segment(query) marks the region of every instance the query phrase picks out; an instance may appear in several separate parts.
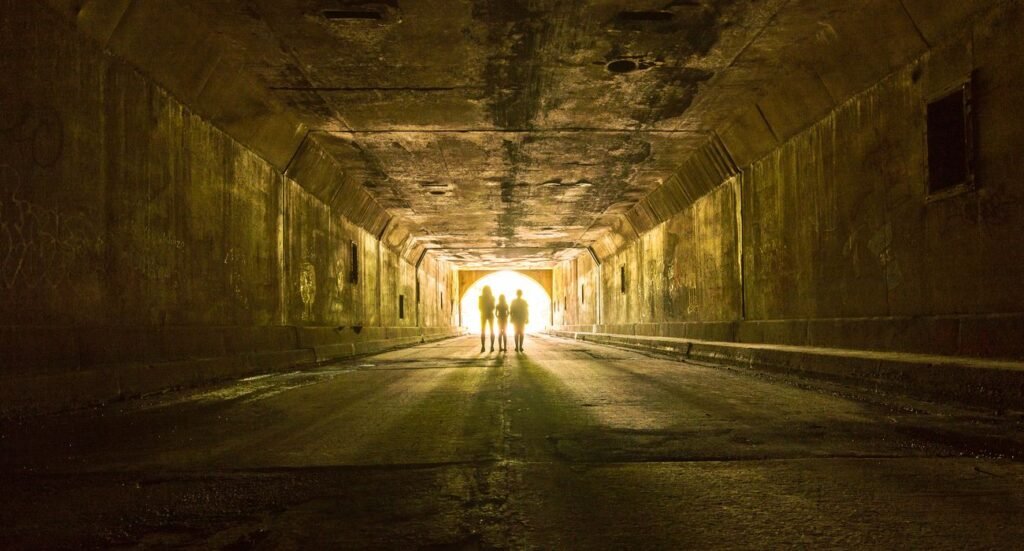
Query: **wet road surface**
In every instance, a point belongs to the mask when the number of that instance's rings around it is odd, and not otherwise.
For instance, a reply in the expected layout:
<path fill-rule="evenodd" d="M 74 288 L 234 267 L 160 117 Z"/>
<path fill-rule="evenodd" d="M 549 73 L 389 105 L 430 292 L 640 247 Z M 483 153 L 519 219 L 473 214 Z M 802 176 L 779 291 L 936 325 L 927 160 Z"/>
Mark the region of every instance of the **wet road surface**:
<path fill-rule="evenodd" d="M 1015 459 L 1022 448 L 1022 417 L 1012 412 L 988 413 L 864 395 L 845 389 L 712 366 L 688 364 L 598 345 L 530 336 L 525 355 L 478 354 L 475 337 L 465 337 L 298 372 L 261 376 L 198 390 L 180 391 L 71 414 L 0 422 L 0 547 L 77 547 L 489 549 L 878 548 L 1022 548 L 1024 540 L 1024 466 Z"/>

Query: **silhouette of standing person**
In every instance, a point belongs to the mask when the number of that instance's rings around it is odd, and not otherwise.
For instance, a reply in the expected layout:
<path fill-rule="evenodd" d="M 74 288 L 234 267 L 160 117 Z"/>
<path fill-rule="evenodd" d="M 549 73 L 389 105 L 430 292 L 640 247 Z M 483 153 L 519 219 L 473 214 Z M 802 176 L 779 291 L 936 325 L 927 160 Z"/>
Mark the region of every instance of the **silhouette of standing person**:
<path fill-rule="evenodd" d="M 479 307 L 481 318 L 481 352 L 485 352 L 485 336 L 488 325 L 490 330 L 490 351 L 494 352 L 494 314 L 495 304 L 492 292 L 490 286 L 484 286 L 481 296 L 479 298 Z"/>
<path fill-rule="evenodd" d="M 497 319 L 499 332 L 498 339 L 499 351 L 507 352 L 507 326 L 509 314 L 509 309 L 504 293 L 498 296 L 498 302 L 495 311 Z"/>
<path fill-rule="evenodd" d="M 528 303 L 522 297 L 522 290 L 516 290 L 517 298 L 513 300 L 510 306 L 510 316 L 515 332 L 514 336 L 516 351 L 523 352 L 524 330 L 525 326 L 529 321 Z"/>

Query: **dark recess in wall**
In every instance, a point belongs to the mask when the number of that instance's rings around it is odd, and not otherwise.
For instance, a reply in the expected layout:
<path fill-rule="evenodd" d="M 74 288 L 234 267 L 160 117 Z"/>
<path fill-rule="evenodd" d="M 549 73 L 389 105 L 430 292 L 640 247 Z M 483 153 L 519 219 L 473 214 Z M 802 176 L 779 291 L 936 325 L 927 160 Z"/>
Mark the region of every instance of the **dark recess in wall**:
<path fill-rule="evenodd" d="M 617 17 L 622 21 L 638 22 L 647 21 L 655 21 L 659 22 L 672 20 L 674 16 L 673 12 L 649 10 L 651 11 L 624 11 L 619 13 Z"/>
<path fill-rule="evenodd" d="M 635 61 L 628 59 L 619 59 L 610 62 L 606 65 L 606 69 L 610 72 L 619 74 L 628 73 L 635 71 L 640 67 Z"/>
<path fill-rule="evenodd" d="M 357 284 L 359 281 L 359 252 L 358 245 L 352 241 L 350 251 L 350 266 L 349 279 L 350 283 Z"/>
<path fill-rule="evenodd" d="M 321 13 L 325 19 L 333 21 L 350 20 L 383 20 L 383 14 L 377 11 L 369 10 L 323 10 Z"/>
<path fill-rule="evenodd" d="M 972 165 L 973 159 L 973 131 L 970 86 L 969 82 L 958 87 L 953 91 L 930 102 L 927 107 L 928 173 L 928 190 L 930 194 L 940 193 L 960 186 L 973 187 Z"/>

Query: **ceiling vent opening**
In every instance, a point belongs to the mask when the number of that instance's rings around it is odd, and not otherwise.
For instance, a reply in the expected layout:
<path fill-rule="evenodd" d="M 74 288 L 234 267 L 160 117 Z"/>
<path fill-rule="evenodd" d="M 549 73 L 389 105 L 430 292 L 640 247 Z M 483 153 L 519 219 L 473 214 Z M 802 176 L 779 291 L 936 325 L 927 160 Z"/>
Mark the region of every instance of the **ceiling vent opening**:
<path fill-rule="evenodd" d="M 622 11 L 617 15 L 618 20 L 625 22 L 660 22 L 671 21 L 674 17 L 674 13 L 667 11 Z"/>
<path fill-rule="evenodd" d="M 606 65 L 606 69 L 610 72 L 617 74 L 623 74 L 633 72 L 639 69 L 639 65 L 636 61 L 628 59 L 619 59 L 610 62 Z"/>
<path fill-rule="evenodd" d="M 381 12 L 372 10 L 342 10 L 328 9 L 321 12 L 323 17 L 330 21 L 360 20 L 379 21 L 384 19 L 384 15 Z"/>

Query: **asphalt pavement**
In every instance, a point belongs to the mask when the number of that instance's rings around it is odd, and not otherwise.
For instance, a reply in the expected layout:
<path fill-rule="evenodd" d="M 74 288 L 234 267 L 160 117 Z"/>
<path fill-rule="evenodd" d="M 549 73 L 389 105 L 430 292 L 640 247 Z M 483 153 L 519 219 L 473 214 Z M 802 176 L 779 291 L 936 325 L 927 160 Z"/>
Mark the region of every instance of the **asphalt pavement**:
<path fill-rule="evenodd" d="M 530 335 L 524 353 L 479 353 L 477 338 L 463 337 L 296 372 L 270 374 L 198 389 L 176 391 L 88 410 L 0 421 L 0 546 L 7 548 L 438 549 L 750 549 L 807 548 L 1024 549 L 1024 465 L 1020 464 L 1024 418 L 1017 412 L 970 410 L 721 366 L 699 365 L 598 345 Z"/>

